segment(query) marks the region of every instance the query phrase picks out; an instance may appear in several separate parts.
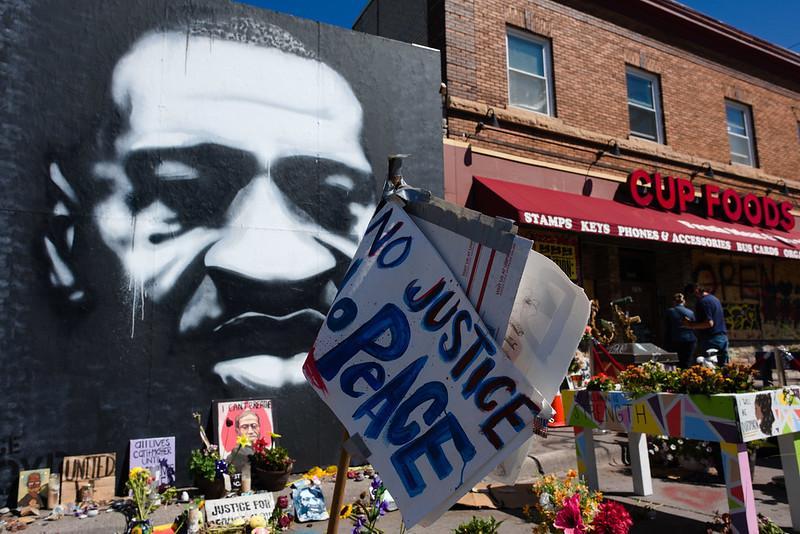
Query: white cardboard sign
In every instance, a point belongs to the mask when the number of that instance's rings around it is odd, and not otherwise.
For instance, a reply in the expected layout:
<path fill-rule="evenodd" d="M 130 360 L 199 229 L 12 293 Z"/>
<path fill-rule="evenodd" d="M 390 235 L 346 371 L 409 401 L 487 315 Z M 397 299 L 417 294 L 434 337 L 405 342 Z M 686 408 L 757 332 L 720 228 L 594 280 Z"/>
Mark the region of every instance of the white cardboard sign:
<path fill-rule="evenodd" d="M 505 239 L 494 239 L 496 246 L 477 241 L 475 235 L 467 236 L 458 232 L 463 229 L 452 225 L 452 218 L 430 216 L 428 210 L 428 220 L 412 215 L 413 220 L 437 250 L 456 278 L 495 340 L 548 403 L 554 398 L 571 362 L 589 316 L 590 304 L 582 288 L 574 284 L 553 261 L 532 249 L 532 241 L 523 237 L 506 235 Z M 490 477 L 510 485 L 515 482 L 529 448 L 526 444 L 498 466 Z M 474 219 L 477 214 L 461 208 L 457 223 L 467 219 Z M 542 402 L 542 415 L 552 414 L 551 406 Z M 502 230 L 496 233 L 510 233 Z"/>
<path fill-rule="evenodd" d="M 246 519 L 256 515 L 261 515 L 268 519 L 271 515 L 275 505 L 274 497 L 271 492 L 264 492 L 245 496 L 210 500 L 206 500 L 205 505 L 206 521 L 210 523 L 226 524 L 234 521 L 238 519 Z"/>
<path fill-rule="evenodd" d="M 373 217 L 312 350 L 303 366 L 306 378 L 364 449 L 402 511 L 405 525 L 430 524 L 491 471 L 500 462 L 531 437 L 544 400 L 497 345 L 457 281 L 432 244 L 397 203 L 389 202 Z"/>

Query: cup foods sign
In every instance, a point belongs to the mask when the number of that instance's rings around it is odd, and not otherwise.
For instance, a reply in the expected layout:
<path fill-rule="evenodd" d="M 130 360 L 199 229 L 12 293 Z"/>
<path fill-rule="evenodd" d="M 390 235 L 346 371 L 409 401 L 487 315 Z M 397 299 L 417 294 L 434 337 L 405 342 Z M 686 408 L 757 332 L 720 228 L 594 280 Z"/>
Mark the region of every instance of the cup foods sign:
<path fill-rule="evenodd" d="M 722 189 L 712 184 L 704 184 L 701 188 L 700 202 L 707 217 L 721 219 L 770 229 L 778 228 L 788 232 L 795 227 L 795 220 L 790 212 L 792 205 L 788 202 L 778 202 L 766 196 L 762 197 L 749 193 L 743 195 L 733 189 Z M 636 204 L 643 207 L 659 207 L 665 210 L 680 213 L 686 212 L 690 204 L 695 201 L 695 187 L 690 180 L 662 175 L 658 173 L 650 174 L 646 170 L 638 169 L 630 174 L 627 182 L 631 197 Z"/>

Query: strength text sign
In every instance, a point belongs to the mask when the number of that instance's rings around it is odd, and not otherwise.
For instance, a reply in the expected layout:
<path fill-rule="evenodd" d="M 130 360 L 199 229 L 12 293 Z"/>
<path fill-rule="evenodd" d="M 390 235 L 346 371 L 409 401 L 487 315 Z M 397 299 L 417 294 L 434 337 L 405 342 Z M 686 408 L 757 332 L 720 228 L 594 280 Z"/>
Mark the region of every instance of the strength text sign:
<path fill-rule="evenodd" d="M 303 366 L 307 379 L 352 435 L 363 442 L 370 462 L 377 468 L 403 513 L 406 526 L 433 521 L 533 434 L 535 420 L 542 407 L 531 399 L 541 397 L 496 344 L 441 257 L 401 207 L 391 201 L 373 217 L 311 352 Z"/>

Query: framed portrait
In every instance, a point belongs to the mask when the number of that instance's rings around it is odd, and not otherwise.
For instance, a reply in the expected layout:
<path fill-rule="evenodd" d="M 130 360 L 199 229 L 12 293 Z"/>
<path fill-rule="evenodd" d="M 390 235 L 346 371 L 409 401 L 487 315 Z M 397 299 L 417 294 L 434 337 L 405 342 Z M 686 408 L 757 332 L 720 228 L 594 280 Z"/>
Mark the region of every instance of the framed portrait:
<path fill-rule="evenodd" d="M 48 487 L 50 472 L 49 468 L 20 471 L 17 500 L 17 507 L 21 508 L 29 506 L 40 509 L 46 508 Z"/>
<path fill-rule="evenodd" d="M 238 436 L 246 436 L 251 444 L 258 439 L 264 439 L 271 447 L 272 440 L 271 436 L 275 430 L 272 411 L 272 401 L 267 399 L 254 399 L 215 400 L 212 404 L 215 441 L 219 447 L 221 457 L 225 458 L 236 449 Z"/>

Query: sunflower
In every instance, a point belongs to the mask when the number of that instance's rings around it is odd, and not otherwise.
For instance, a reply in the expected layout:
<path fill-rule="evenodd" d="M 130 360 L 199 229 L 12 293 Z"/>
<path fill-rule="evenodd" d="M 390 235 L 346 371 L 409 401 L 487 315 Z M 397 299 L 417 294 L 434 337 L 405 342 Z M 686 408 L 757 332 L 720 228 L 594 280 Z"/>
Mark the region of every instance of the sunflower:
<path fill-rule="evenodd" d="M 351 504 L 347 504 L 341 509 L 340 514 L 339 513 L 341 519 L 348 519 L 352 515 L 353 509 L 353 505 Z"/>

